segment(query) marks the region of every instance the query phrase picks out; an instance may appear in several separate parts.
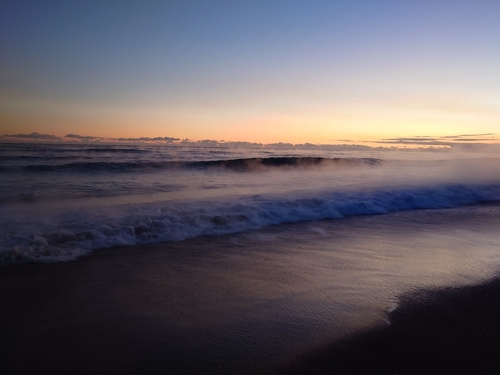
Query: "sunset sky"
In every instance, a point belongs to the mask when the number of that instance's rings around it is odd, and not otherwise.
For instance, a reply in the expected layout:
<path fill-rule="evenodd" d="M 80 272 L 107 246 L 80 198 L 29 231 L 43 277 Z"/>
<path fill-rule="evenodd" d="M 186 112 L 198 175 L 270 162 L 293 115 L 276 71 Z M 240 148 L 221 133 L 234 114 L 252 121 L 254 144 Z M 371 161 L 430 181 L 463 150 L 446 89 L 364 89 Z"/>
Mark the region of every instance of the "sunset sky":
<path fill-rule="evenodd" d="M 69 133 L 105 137 L 169 137 L 259 142 L 324 143 L 373 140 L 391 137 L 440 136 L 459 134 L 496 134 L 500 127 L 500 1 L 341 1 L 68 1 L 27 1 L 13 0 L 0 3 L 0 135 L 36 132 L 63 136 Z"/>

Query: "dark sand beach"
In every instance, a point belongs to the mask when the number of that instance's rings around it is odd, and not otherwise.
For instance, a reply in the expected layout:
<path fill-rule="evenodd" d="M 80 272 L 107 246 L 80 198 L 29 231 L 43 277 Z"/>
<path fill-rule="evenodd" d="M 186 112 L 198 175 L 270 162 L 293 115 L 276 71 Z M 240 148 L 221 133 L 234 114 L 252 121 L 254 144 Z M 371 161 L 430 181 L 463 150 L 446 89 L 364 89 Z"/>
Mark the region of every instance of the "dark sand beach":
<path fill-rule="evenodd" d="M 496 278 L 488 282 L 472 286 L 423 290 L 402 296 L 399 307 L 391 314 L 390 325 L 367 329 L 309 353 L 286 366 L 280 374 L 293 374 L 500 374 L 500 292 L 500 279 Z"/>
<path fill-rule="evenodd" d="M 388 374 L 455 373 L 498 373 L 499 358 L 498 321 L 500 286 L 495 278 L 500 266 L 500 208 L 495 205 L 480 205 L 446 210 L 428 210 L 281 225 L 244 233 L 214 237 L 200 237 L 186 241 L 102 250 L 73 262 L 8 266 L 0 269 L 0 331 L 0 361 L 3 374 L 79 374 L 100 373 L 111 374 L 164 373 L 168 374 L 323 373 Z"/>

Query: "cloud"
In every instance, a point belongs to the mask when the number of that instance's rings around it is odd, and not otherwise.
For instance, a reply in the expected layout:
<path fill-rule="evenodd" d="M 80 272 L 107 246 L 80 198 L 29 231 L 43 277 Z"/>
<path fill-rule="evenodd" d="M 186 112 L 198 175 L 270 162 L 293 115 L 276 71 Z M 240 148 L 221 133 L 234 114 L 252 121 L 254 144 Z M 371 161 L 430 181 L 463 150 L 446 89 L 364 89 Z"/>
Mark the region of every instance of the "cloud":
<path fill-rule="evenodd" d="M 7 138 L 30 139 L 28 140 L 61 140 L 61 138 L 57 136 L 49 134 L 42 134 L 37 132 L 33 132 L 29 134 L 21 134 L 23 133 L 17 134 L 6 134 L 2 135 L 2 137 Z"/>
<path fill-rule="evenodd" d="M 403 146 L 411 146 L 415 149 L 447 149 L 477 151 L 498 151 L 500 147 L 500 139 L 493 133 L 467 134 L 440 136 L 419 136 L 392 138 L 388 138 L 372 141 L 360 141 L 356 144 L 351 140 L 340 140 L 336 142 L 350 142 L 341 144 L 315 144 L 309 143 L 295 144 L 282 142 L 267 144 L 239 141 L 220 141 L 207 139 L 197 141 L 172 137 L 100 137 L 74 134 L 70 133 L 63 137 L 35 132 L 28 134 L 4 134 L 1 138 L 7 141 L 36 141 L 82 143 L 129 143 L 162 144 L 202 147 L 252 148 L 257 149 L 264 148 L 302 150 L 319 150 L 354 151 L 375 150 L 386 151 L 399 148 Z M 371 145 L 363 144 L 364 143 L 371 143 Z"/>
<path fill-rule="evenodd" d="M 500 141 L 500 139 L 493 133 L 483 133 L 479 134 L 466 134 L 460 135 L 438 136 L 439 137 L 431 136 L 419 136 L 395 138 L 387 138 L 376 141 L 373 143 L 384 144 L 414 145 L 427 146 L 445 146 L 450 147 L 454 145 L 466 144 L 474 142 L 483 144 L 489 141 Z"/>
<path fill-rule="evenodd" d="M 129 138 L 121 137 L 117 138 L 111 137 L 105 137 L 85 136 L 74 134 L 66 134 L 65 138 L 81 140 L 82 141 L 97 141 L 104 142 L 102 141 L 114 142 L 161 142 L 172 143 L 180 140 L 179 138 L 171 137 L 149 137 Z"/>
<path fill-rule="evenodd" d="M 252 148 L 274 148 L 304 150 L 340 150 L 338 151 L 357 150 L 390 149 L 382 147 L 371 147 L 366 145 L 352 144 L 313 144 L 309 143 L 297 144 L 278 142 L 279 143 L 266 144 L 242 141 L 220 141 L 207 139 L 195 141 L 188 139 L 182 139 L 174 137 L 143 137 L 129 138 L 121 137 L 117 138 L 111 137 L 100 137 L 76 134 L 70 133 L 63 137 L 47 134 L 42 134 L 36 132 L 29 134 L 18 134 L 12 135 L 6 134 L 1 137 L 8 139 L 19 139 L 35 141 L 40 140 L 77 143 L 100 143 L 104 142 L 115 143 L 144 143 L 167 144 L 187 146 L 210 147 Z"/>
<path fill-rule="evenodd" d="M 478 134 L 467 134 L 451 136 L 443 136 L 440 138 L 452 138 L 467 137 L 472 137 L 470 136 L 478 137 L 489 136 L 493 136 L 496 134 L 492 133 L 482 133 Z"/>
<path fill-rule="evenodd" d="M 173 143 L 181 140 L 179 138 L 171 137 L 149 137 L 127 138 L 122 137 L 118 138 L 112 137 L 100 137 L 76 134 L 70 133 L 63 137 L 50 134 L 43 134 L 36 132 L 28 134 L 5 134 L 1 136 L 1 138 L 15 140 L 29 140 L 33 141 L 38 140 L 76 142 L 121 142 L 154 143 Z"/>
<path fill-rule="evenodd" d="M 179 138 L 171 137 L 141 137 L 137 138 L 106 138 L 106 139 L 114 141 L 123 142 L 161 142 L 172 143 L 180 140 Z"/>
<path fill-rule="evenodd" d="M 95 140 L 100 138 L 101 137 L 87 136 L 83 136 L 75 134 L 68 134 L 64 137 L 68 138 L 84 140 Z"/>
<path fill-rule="evenodd" d="M 381 144 L 388 144 L 411 145 L 422 145 L 443 146 L 449 146 L 454 142 L 446 141 L 442 141 L 432 138 L 423 139 L 407 138 L 393 138 L 391 139 L 383 139 L 378 141 L 374 141 L 374 143 Z"/>

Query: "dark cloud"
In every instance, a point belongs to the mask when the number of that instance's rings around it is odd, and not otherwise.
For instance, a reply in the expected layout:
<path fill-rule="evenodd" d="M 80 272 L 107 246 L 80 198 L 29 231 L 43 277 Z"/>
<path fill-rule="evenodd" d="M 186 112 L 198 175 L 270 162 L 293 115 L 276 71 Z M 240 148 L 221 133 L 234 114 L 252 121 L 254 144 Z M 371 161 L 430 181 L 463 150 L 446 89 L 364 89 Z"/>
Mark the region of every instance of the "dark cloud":
<path fill-rule="evenodd" d="M 106 138 L 106 140 L 122 142 L 161 142 L 172 143 L 180 140 L 179 138 L 169 137 L 140 137 L 138 138 Z"/>
<path fill-rule="evenodd" d="M 226 147 L 245 148 L 258 148 L 263 147 L 263 144 L 259 143 L 255 143 L 242 141 L 225 141 L 220 143 L 220 144 L 226 146 Z"/>
<path fill-rule="evenodd" d="M 120 138 L 88 136 L 70 133 L 63 137 L 61 137 L 49 134 L 41 134 L 37 132 L 35 132 L 28 134 L 5 134 L 0 137 L 7 139 L 39 140 L 56 141 L 100 142 L 152 142 L 173 143 L 181 140 L 179 138 L 171 137 L 150 137 L 128 138 Z"/>
<path fill-rule="evenodd" d="M 95 140 L 100 138 L 101 137 L 87 136 L 83 136 L 75 134 L 68 134 L 64 137 L 69 138 L 84 140 Z"/>
<path fill-rule="evenodd" d="M 175 142 L 180 140 L 179 138 L 169 137 L 150 137 L 128 138 L 116 138 L 96 137 L 89 135 L 67 134 L 65 138 L 78 139 L 84 141 L 97 141 L 120 142 L 163 142 L 170 143 Z"/>
<path fill-rule="evenodd" d="M 128 138 L 121 137 L 119 138 L 95 137 L 96 136 L 85 136 L 74 134 L 67 134 L 64 138 L 77 139 L 83 141 L 97 141 L 120 142 L 163 142 L 170 143 L 181 140 L 179 138 L 169 137 L 150 137 Z"/>
<path fill-rule="evenodd" d="M 1 138 L 12 141 L 18 140 L 36 141 L 74 142 L 91 143 L 105 142 L 114 143 L 147 143 L 166 144 L 186 146 L 213 147 L 252 148 L 274 148 L 302 150 L 325 150 L 348 151 L 379 150 L 385 150 L 398 149 L 398 146 L 416 146 L 423 149 L 454 149 L 481 150 L 486 148 L 481 146 L 488 146 L 487 150 L 500 149 L 500 139 L 496 137 L 494 133 L 470 134 L 439 136 L 418 136 L 394 138 L 386 138 L 375 141 L 359 141 L 363 143 L 379 144 L 379 146 L 352 143 L 354 140 L 340 140 L 336 142 L 350 142 L 342 144 L 314 144 L 310 143 L 296 144 L 282 142 L 267 144 L 239 141 L 219 141 L 209 139 L 194 141 L 187 138 L 183 139 L 172 137 L 149 137 L 125 138 L 99 137 L 74 134 L 70 133 L 63 137 L 47 134 L 41 134 L 37 132 L 27 134 L 4 134 Z"/>
<path fill-rule="evenodd" d="M 497 138 L 491 137 L 489 138 L 451 138 L 455 141 L 466 142 L 477 142 L 492 141 L 496 141 L 500 140 Z"/>
<path fill-rule="evenodd" d="M 57 136 L 48 134 L 41 134 L 37 132 L 33 132 L 29 134 L 21 134 L 23 133 L 17 134 L 6 134 L 2 135 L 2 137 L 9 138 L 28 139 L 33 140 L 61 140 L 61 138 Z"/>
<path fill-rule="evenodd" d="M 453 142 L 446 142 L 434 140 L 422 141 L 414 141 L 406 139 L 398 139 L 396 140 L 388 140 L 374 141 L 374 143 L 381 144 L 389 144 L 410 145 L 423 145 L 442 146 L 449 146 L 453 144 Z"/>
<path fill-rule="evenodd" d="M 425 137 L 411 137 L 407 138 L 386 138 L 379 141 L 380 142 L 431 142 L 439 140 L 443 138 Z"/>
<path fill-rule="evenodd" d="M 374 142 L 380 144 L 396 144 L 411 145 L 434 146 L 446 146 L 450 147 L 455 144 L 464 144 L 470 142 L 476 142 L 480 143 L 488 141 L 500 141 L 500 139 L 494 137 L 495 133 L 483 133 L 481 134 L 467 134 L 459 135 L 441 136 L 437 137 L 433 136 L 417 136 L 411 137 L 391 138 L 387 138 Z"/>
<path fill-rule="evenodd" d="M 480 134 L 466 134 L 450 136 L 444 136 L 440 138 L 455 138 L 468 137 L 475 136 L 473 137 L 491 136 L 496 135 L 493 133 L 484 133 Z"/>

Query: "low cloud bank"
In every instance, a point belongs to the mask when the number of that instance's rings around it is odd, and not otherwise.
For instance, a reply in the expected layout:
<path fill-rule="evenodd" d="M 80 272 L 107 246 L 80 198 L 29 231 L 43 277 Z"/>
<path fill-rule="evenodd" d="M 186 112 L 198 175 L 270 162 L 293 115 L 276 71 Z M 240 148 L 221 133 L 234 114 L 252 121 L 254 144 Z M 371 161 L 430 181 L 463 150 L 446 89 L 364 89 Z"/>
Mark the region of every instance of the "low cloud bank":
<path fill-rule="evenodd" d="M 340 144 L 314 144 L 310 143 L 296 144 L 282 142 L 266 144 L 241 141 L 221 141 L 206 139 L 197 141 L 172 137 L 117 137 L 100 137 L 74 134 L 70 133 L 62 137 L 54 135 L 33 132 L 29 134 L 5 134 L 0 137 L 0 141 L 15 142 L 53 142 L 76 143 L 118 143 L 161 144 L 184 146 L 213 147 L 258 148 L 289 148 L 315 150 L 327 149 L 346 150 L 383 150 L 398 149 L 409 146 L 413 148 L 434 150 L 439 149 L 450 149 L 460 151 L 496 152 L 500 151 L 500 139 L 494 133 L 469 134 L 442 136 L 423 136 L 388 138 L 372 141 L 360 141 L 366 144 L 356 144 L 351 140 L 341 140 L 337 142 L 349 142 Z"/>
<path fill-rule="evenodd" d="M 469 134 L 445 136 L 440 136 L 436 137 L 432 136 L 419 136 L 411 137 L 391 138 L 387 138 L 376 141 L 373 143 L 381 144 L 404 145 L 429 146 L 441 146 L 452 147 L 456 145 L 465 145 L 473 143 L 488 144 L 484 142 L 499 142 L 500 139 L 492 133 L 483 133 L 481 134 Z"/>
<path fill-rule="evenodd" d="M 336 149 L 349 150 L 371 150 L 375 148 L 367 145 L 351 144 L 315 144 L 307 143 L 301 144 L 283 143 L 281 142 L 268 144 L 240 141 L 221 141 L 207 139 L 195 141 L 188 139 L 182 139 L 174 137 L 139 137 L 135 138 L 115 137 L 105 137 L 87 136 L 70 133 L 63 137 L 46 134 L 33 133 L 29 134 L 5 134 L 0 137 L 0 141 L 20 142 L 33 141 L 53 141 L 69 143 L 123 143 L 156 144 L 164 144 L 182 146 L 215 147 L 255 148 L 277 148 L 322 149 L 335 147 Z M 386 147 L 375 147 L 381 149 L 386 149 Z"/>
<path fill-rule="evenodd" d="M 62 138 L 54 135 L 48 134 L 42 134 L 37 132 L 33 132 L 29 134 L 5 134 L 1 137 L 4 138 L 9 138 L 31 140 L 55 140 L 59 141 L 63 139 Z"/>

